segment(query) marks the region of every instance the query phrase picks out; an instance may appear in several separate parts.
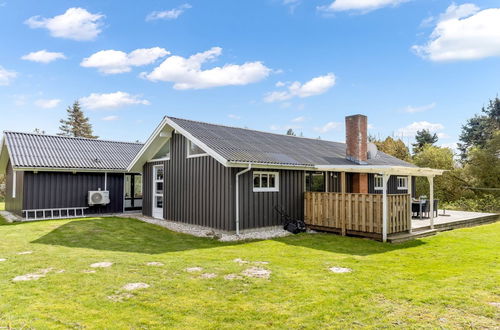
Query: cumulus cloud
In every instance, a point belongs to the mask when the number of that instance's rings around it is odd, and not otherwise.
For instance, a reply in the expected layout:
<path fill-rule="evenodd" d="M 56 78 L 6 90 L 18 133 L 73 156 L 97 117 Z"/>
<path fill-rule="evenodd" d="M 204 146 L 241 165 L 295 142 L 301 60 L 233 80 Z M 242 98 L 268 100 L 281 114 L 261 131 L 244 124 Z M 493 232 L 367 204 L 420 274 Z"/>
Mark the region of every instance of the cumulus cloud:
<path fill-rule="evenodd" d="M 436 107 L 436 103 L 434 102 L 429 104 L 420 106 L 414 106 L 410 105 L 406 106 L 403 110 L 408 113 L 413 113 L 424 112 L 432 109 Z"/>
<path fill-rule="evenodd" d="M 304 98 L 308 97 L 322 94 L 326 92 L 335 85 L 336 79 L 335 75 L 332 73 L 328 73 L 327 75 L 321 76 L 316 77 L 303 84 L 297 81 L 293 82 L 288 85 L 287 90 L 270 92 L 265 95 L 264 100 L 266 102 L 275 102 L 288 100 L 294 97 Z"/>
<path fill-rule="evenodd" d="M 122 51 L 112 50 L 104 50 L 94 53 L 89 57 L 84 59 L 80 64 L 83 67 L 92 68 L 96 68 L 101 72 L 107 74 L 116 74 L 130 72 L 133 66 L 144 66 L 153 63 L 158 59 L 170 54 L 167 50 L 159 47 L 149 48 L 137 49 L 129 53 L 128 54 Z"/>
<path fill-rule="evenodd" d="M 61 100 L 59 99 L 39 99 L 34 102 L 34 103 L 36 106 L 41 108 L 48 109 L 56 107 L 60 104 Z"/>
<path fill-rule="evenodd" d="M 186 3 L 176 8 L 170 10 L 160 11 L 156 11 L 152 12 L 146 17 L 146 21 L 157 20 L 161 19 L 165 20 L 169 20 L 176 19 L 188 9 L 192 8 L 192 6 L 191 5 Z"/>
<path fill-rule="evenodd" d="M 6 69 L 0 65 L 0 86 L 4 86 L 9 85 L 12 80 L 17 77 L 17 72 L 13 71 L 10 71 Z"/>
<path fill-rule="evenodd" d="M 115 121 L 119 119 L 119 117 L 115 115 L 112 115 L 104 117 L 101 119 L 104 121 Z"/>
<path fill-rule="evenodd" d="M 102 20 L 105 15 L 97 14 L 93 14 L 82 8 L 69 8 L 65 13 L 51 18 L 45 18 L 38 16 L 32 16 L 24 22 L 31 28 L 44 28 L 48 30 L 53 37 L 69 39 L 80 41 L 86 41 L 93 40 L 101 33 Z"/>
<path fill-rule="evenodd" d="M 341 123 L 337 122 L 329 122 L 324 125 L 320 127 L 315 127 L 314 130 L 320 133 L 326 133 L 335 129 L 339 128 L 341 125 Z"/>
<path fill-rule="evenodd" d="M 300 116 L 295 118 L 294 118 L 290 121 L 297 123 L 304 122 L 306 118 L 304 116 Z"/>
<path fill-rule="evenodd" d="M 365 13 L 385 7 L 392 6 L 396 6 L 410 0 L 334 0 L 331 4 L 323 6 L 319 6 L 318 9 L 319 10 L 326 12 L 351 11 L 357 11 Z"/>
<path fill-rule="evenodd" d="M 56 60 L 61 59 L 66 59 L 66 57 L 63 53 L 59 52 L 50 52 L 44 49 L 45 50 L 35 51 L 37 52 L 32 52 L 21 57 L 21 59 L 40 63 L 49 63 Z"/>
<path fill-rule="evenodd" d="M 174 89 L 182 90 L 193 89 L 203 89 L 223 86 L 236 85 L 245 85 L 259 81 L 267 77 L 271 70 L 260 62 L 247 62 L 241 65 L 233 64 L 225 64 L 224 66 L 203 70 L 202 65 L 208 61 L 213 60 L 222 54 L 222 48 L 218 47 L 214 47 L 207 51 L 195 54 L 187 58 L 179 56 L 171 56 L 166 59 L 150 73 L 143 73 L 143 77 L 151 81 L 162 81 L 174 83 Z"/>
<path fill-rule="evenodd" d="M 417 131 L 425 129 L 429 130 L 432 133 L 436 133 L 441 130 L 445 128 L 444 127 L 443 125 L 439 123 L 432 123 L 425 121 L 422 121 L 418 122 L 414 122 L 410 124 L 405 127 L 401 128 L 396 131 L 396 135 L 398 136 L 407 137 L 413 137 L 416 135 Z M 442 133 L 438 133 L 443 137 Z"/>
<path fill-rule="evenodd" d="M 97 93 L 93 93 L 86 97 L 80 98 L 79 102 L 80 101 L 83 106 L 89 109 L 98 109 L 113 108 L 117 108 L 130 105 L 148 105 L 150 104 L 149 100 L 141 99 L 136 95 L 131 95 L 128 93 L 119 91 L 114 93 L 103 93 L 101 94 Z"/>
<path fill-rule="evenodd" d="M 460 5 L 453 4 L 447 8 L 446 12 L 440 15 L 433 31 L 430 35 L 428 42 L 423 45 L 414 45 L 412 48 L 416 54 L 426 59 L 433 61 L 471 60 L 494 56 L 500 56 L 500 8 L 494 8 L 482 10 L 474 4 L 469 3 Z"/>

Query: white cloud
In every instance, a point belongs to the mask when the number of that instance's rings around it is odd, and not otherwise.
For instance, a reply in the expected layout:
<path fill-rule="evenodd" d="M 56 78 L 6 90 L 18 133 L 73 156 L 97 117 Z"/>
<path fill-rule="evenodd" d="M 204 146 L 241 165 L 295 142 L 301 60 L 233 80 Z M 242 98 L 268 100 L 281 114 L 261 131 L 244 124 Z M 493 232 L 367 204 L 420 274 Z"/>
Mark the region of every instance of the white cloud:
<path fill-rule="evenodd" d="M 318 7 L 318 11 L 319 10 L 327 12 L 348 11 L 359 11 L 365 13 L 378 9 L 389 6 L 396 6 L 410 0 L 334 0 L 331 4 L 324 6 Z"/>
<path fill-rule="evenodd" d="M 414 122 L 405 127 L 401 128 L 396 131 L 396 136 L 409 137 L 413 137 L 416 135 L 417 131 L 425 129 L 429 130 L 431 133 L 435 133 L 445 128 L 444 127 L 443 125 L 439 123 L 432 123 L 425 121 L 421 121 L 419 122 Z"/>
<path fill-rule="evenodd" d="M 445 13 L 441 14 L 433 31 L 431 34 L 427 43 L 423 45 L 414 45 L 412 48 L 416 54 L 426 59 L 433 61 L 468 60 L 479 59 L 494 56 L 500 56 L 500 8 L 496 8 L 486 9 L 481 11 L 476 5 L 468 3 L 469 4 L 457 5 L 453 4 L 449 6 Z"/>
<path fill-rule="evenodd" d="M 66 59 L 66 57 L 63 53 L 59 52 L 48 52 L 46 49 L 30 53 L 21 57 L 21 59 L 35 62 L 44 63 L 49 63 L 58 59 Z"/>
<path fill-rule="evenodd" d="M 132 66 L 141 66 L 153 63 L 158 59 L 171 53 L 161 47 L 154 47 L 150 48 L 137 49 L 129 53 L 128 54 L 122 51 L 112 50 L 104 50 L 94 53 L 89 57 L 84 59 L 80 64 L 83 67 L 92 68 L 96 68 L 101 72 L 107 74 L 116 74 L 130 72 Z"/>
<path fill-rule="evenodd" d="M 191 5 L 186 3 L 176 8 L 170 10 L 162 11 L 155 11 L 151 13 L 146 17 L 146 21 L 156 20 L 161 19 L 168 20 L 177 19 L 180 15 L 184 13 L 185 10 L 192 8 L 192 6 Z"/>
<path fill-rule="evenodd" d="M 17 77 L 17 72 L 13 71 L 10 71 L 6 69 L 0 65 L 0 86 L 5 86 L 10 84 L 11 80 L 12 80 Z"/>
<path fill-rule="evenodd" d="M 32 16 L 24 22 L 31 28 L 46 28 L 50 33 L 54 37 L 69 39 L 80 41 L 86 41 L 95 39 L 101 31 L 102 20 L 105 15 L 97 14 L 93 14 L 82 8 L 69 8 L 65 13 L 51 18 L 45 18 L 38 16 Z"/>
<path fill-rule="evenodd" d="M 285 82 L 279 81 L 274 85 L 277 87 L 283 87 L 287 84 Z"/>
<path fill-rule="evenodd" d="M 204 52 L 195 54 L 187 58 L 179 56 L 171 56 L 166 59 L 149 74 L 143 73 L 143 77 L 152 81 L 174 82 L 174 89 L 182 90 L 193 89 L 203 89 L 215 87 L 234 85 L 245 85 L 259 81 L 267 77 L 271 70 L 260 62 L 247 62 L 241 65 L 231 64 L 226 64 L 221 67 L 216 67 L 202 71 L 202 64 L 221 55 L 223 49 L 219 47 L 214 47 L 209 50 Z"/>
<path fill-rule="evenodd" d="M 143 105 L 148 105 L 150 104 L 149 100 L 141 99 L 136 95 L 131 95 L 128 93 L 119 91 L 114 93 L 105 93 L 101 94 L 97 93 L 93 93 L 86 97 L 81 98 L 80 101 L 84 107 L 91 109 L 113 108 L 117 108 L 130 105 L 142 104 Z"/>
<path fill-rule="evenodd" d="M 298 123 L 303 122 L 304 122 L 306 118 L 304 116 L 301 116 L 294 118 L 290 121 Z"/>
<path fill-rule="evenodd" d="M 119 117 L 115 115 L 112 115 L 104 117 L 101 119 L 104 121 L 115 121 L 119 119 Z"/>
<path fill-rule="evenodd" d="M 229 113 L 228 118 L 236 120 L 240 120 L 241 118 L 242 117 L 234 114 L 230 114 Z"/>
<path fill-rule="evenodd" d="M 34 102 L 34 103 L 36 106 L 41 108 L 48 109 L 56 107 L 60 104 L 61 100 L 59 99 L 39 99 Z"/>
<path fill-rule="evenodd" d="M 328 73 L 327 75 L 321 76 L 316 77 L 303 84 L 297 81 L 294 82 L 288 85 L 287 90 L 283 91 L 276 91 L 267 93 L 263 100 L 266 102 L 272 102 L 283 101 L 288 100 L 294 97 L 306 98 L 307 97 L 323 94 L 335 85 L 336 78 L 333 73 Z"/>
<path fill-rule="evenodd" d="M 326 133 L 335 129 L 339 128 L 341 125 L 341 123 L 337 122 L 329 122 L 324 125 L 320 127 L 315 127 L 314 130 L 320 133 Z"/>
<path fill-rule="evenodd" d="M 429 104 L 420 106 L 414 106 L 408 105 L 408 106 L 404 108 L 404 111 L 408 113 L 413 113 L 424 112 L 432 109 L 436 107 L 436 103 L 434 102 Z"/>

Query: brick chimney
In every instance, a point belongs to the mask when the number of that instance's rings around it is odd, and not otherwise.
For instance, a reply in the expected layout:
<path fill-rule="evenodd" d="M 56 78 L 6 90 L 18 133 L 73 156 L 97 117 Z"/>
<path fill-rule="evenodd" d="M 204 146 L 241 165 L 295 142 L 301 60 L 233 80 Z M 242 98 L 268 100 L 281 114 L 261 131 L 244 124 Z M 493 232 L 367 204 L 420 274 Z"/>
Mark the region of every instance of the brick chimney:
<path fill-rule="evenodd" d="M 367 117 L 358 113 L 357 115 L 348 116 L 345 118 L 346 128 L 346 158 L 358 164 L 367 164 L 367 134 Z"/>

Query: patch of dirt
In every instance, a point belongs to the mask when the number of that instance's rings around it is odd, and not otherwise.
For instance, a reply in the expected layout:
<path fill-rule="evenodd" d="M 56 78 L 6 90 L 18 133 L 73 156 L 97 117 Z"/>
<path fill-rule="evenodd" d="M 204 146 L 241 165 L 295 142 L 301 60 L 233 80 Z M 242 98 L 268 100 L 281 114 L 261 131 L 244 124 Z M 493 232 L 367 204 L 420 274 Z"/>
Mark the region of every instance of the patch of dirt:
<path fill-rule="evenodd" d="M 38 279 L 46 276 L 46 274 L 53 270 L 51 269 L 53 268 L 49 268 L 45 269 L 42 269 L 35 273 L 28 274 L 24 275 L 16 276 L 16 277 L 11 280 L 15 282 L 20 281 L 25 281 L 38 280 Z"/>
<path fill-rule="evenodd" d="M 270 277 L 271 273 L 271 271 L 270 270 L 258 267 L 250 267 L 242 272 L 243 275 L 248 277 L 259 278 L 263 278 L 267 279 Z"/>
<path fill-rule="evenodd" d="M 19 252 L 16 254 L 21 255 L 26 255 L 34 253 L 31 251 L 22 251 L 24 252 Z"/>
<path fill-rule="evenodd" d="M 201 267 L 188 267 L 190 268 L 186 268 L 185 271 L 190 273 L 195 272 L 200 272 L 204 269 Z"/>
<path fill-rule="evenodd" d="M 224 279 L 227 280 L 237 280 L 242 279 L 242 276 L 235 274 L 228 274 L 224 276 Z"/>
<path fill-rule="evenodd" d="M 500 302 L 490 302 L 489 305 L 499 308 L 500 308 Z"/>
<path fill-rule="evenodd" d="M 215 278 L 217 275 L 214 273 L 204 273 L 200 275 L 200 278 L 210 279 L 211 278 Z"/>
<path fill-rule="evenodd" d="M 114 264 L 111 262 L 97 262 L 99 263 L 94 263 L 90 265 L 90 267 L 95 268 L 103 268 L 110 267 Z"/>
<path fill-rule="evenodd" d="M 244 260 L 240 258 L 237 258 L 232 261 L 236 262 L 234 263 L 245 264 L 249 263 L 249 261 Z"/>
<path fill-rule="evenodd" d="M 266 261 L 257 261 L 253 262 L 255 264 L 260 265 L 258 264 L 262 265 L 266 265 L 270 263 Z"/>
<path fill-rule="evenodd" d="M 150 266 L 163 266 L 164 264 L 160 262 L 149 262 L 145 265 Z"/>
<path fill-rule="evenodd" d="M 258 265 L 266 265 L 270 263 L 266 261 L 255 261 L 253 262 L 241 259 L 242 258 L 237 258 L 233 260 L 233 262 L 241 264 L 245 264 L 252 263 Z"/>
<path fill-rule="evenodd" d="M 114 302 L 122 302 L 127 299 L 132 298 L 134 295 L 130 293 L 118 293 L 120 294 L 111 295 L 107 297 L 109 299 Z"/>
<path fill-rule="evenodd" d="M 139 283 L 129 283 L 123 286 L 122 289 L 129 291 L 131 291 L 141 289 L 149 288 L 151 286 L 145 283 L 137 282 Z"/>
<path fill-rule="evenodd" d="M 81 272 L 89 274 L 92 273 L 96 273 L 96 271 L 94 270 L 84 270 Z"/>
<path fill-rule="evenodd" d="M 0 258 L 0 262 L 3 262 L 7 260 L 6 258 Z"/>
<path fill-rule="evenodd" d="M 331 267 L 329 268 L 328 268 L 331 272 L 336 273 L 348 273 L 352 272 L 352 269 L 348 268 L 340 267 Z"/>

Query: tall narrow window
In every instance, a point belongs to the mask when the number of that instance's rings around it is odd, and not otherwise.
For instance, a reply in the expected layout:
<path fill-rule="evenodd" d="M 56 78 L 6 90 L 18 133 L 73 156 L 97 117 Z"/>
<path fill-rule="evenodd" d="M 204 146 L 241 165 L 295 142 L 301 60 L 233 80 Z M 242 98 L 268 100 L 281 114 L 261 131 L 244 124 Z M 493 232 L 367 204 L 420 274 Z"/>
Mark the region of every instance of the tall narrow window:
<path fill-rule="evenodd" d="M 253 174 L 253 192 L 279 192 L 279 172 L 272 172 L 255 171 Z"/>
<path fill-rule="evenodd" d="M 374 189 L 377 190 L 383 190 L 383 176 L 381 175 L 375 175 L 374 178 Z"/>
<path fill-rule="evenodd" d="M 17 172 L 15 171 L 13 171 L 13 177 L 12 181 L 13 179 L 12 194 L 12 198 L 16 198 L 16 194 L 17 180 Z"/>

